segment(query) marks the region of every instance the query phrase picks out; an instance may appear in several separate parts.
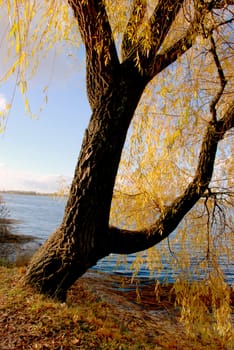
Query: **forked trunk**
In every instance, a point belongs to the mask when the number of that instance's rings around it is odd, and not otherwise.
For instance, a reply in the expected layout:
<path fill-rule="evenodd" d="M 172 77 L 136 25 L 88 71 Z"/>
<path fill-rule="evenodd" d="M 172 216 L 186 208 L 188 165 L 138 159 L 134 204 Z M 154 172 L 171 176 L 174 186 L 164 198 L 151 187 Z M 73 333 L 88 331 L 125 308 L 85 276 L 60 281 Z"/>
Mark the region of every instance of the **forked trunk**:
<path fill-rule="evenodd" d="M 35 286 L 38 291 L 61 300 L 66 299 L 66 291 L 83 273 L 100 259 L 112 252 L 127 253 L 145 249 L 159 242 L 171 233 L 182 219 L 208 188 L 212 175 L 218 142 L 222 139 L 226 131 L 234 126 L 234 102 L 231 103 L 223 117 L 218 122 L 215 115 L 216 111 L 213 105 L 213 119 L 208 123 L 202 144 L 195 176 L 182 195 L 175 199 L 161 214 L 152 227 L 136 232 L 108 227 L 110 209 L 114 185 L 122 150 L 130 123 L 143 91 L 149 81 L 180 57 L 192 46 L 205 15 L 216 5 L 216 1 L 201 7 L 185 34 L 169 47 L 161 50 L 160 48 L 184 2 L 180 0 L 158 1 L 149 22 L 151 40 L 150 47 L 146 49 L 143 43 L 148 42 L 149 31 L 145 41 L 144 30 L 140 35 L 137 29 L 141 29 L 141 23 L 144 18 L 146 9 L 143 5 L 139 13 L 139 1 L 134 1 L 126 31 L 123 35 L 122 60 L 120 64 L 104 2 L 100 0 L 81 1 L 77 0 L 68 1 L 76 18 L 86 51 L 87 93 L 93 113 L 83 143 L 62 224 L 43 246 L 33 258 L 25 277 L 25 282 Z M 133 23 L 137 34 L 129 39 L 129 28 L 133 29 Z M 215 105 L 220 98 L 219 93 L 214 101 Z"/>

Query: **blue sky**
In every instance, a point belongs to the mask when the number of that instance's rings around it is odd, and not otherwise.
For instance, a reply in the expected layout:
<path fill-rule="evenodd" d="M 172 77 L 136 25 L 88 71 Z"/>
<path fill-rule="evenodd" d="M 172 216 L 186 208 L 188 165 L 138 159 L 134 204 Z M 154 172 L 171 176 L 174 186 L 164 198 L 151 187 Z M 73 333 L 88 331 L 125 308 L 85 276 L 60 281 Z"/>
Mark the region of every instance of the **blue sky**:
<path fill-rule="evenodd" d="M 85 128 L 86 128 L 91 114 L 86 95 L 85 84 L 84 60 L 79 61 L 75 56 L 61 53 L 56 55 L 55 61 L 53 54 L 42 60 L 37 74 L 33 79 L 29 87 L 29 99 L 33 112 L 38 115 L 37 120 L 26 115 L 22 97 L 18 91 L 16 93 L 8 119 L 5 133 L 0 136 L 0 190 L 30 190 L 42 192 L 52 192 L 57 190 L 61 176 L 68 180 L 72 178 L 79 153 Z M 4 109 L 4 102 L 9 103 L 14 89 L 15 81 L 12 77 L 7 83 L 0 84 L 0 108 Z M 43 90 L 49 81 L 48 102 L 41 113 L 37 113 L 44 100 Z"/>

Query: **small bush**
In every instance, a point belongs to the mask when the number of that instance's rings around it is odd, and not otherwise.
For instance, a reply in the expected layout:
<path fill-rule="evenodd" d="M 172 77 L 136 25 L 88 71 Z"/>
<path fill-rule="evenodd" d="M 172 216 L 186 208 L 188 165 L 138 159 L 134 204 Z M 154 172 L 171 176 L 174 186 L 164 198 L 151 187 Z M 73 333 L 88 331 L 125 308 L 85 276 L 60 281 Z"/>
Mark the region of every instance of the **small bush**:
<path fill-rule="evenodd" d="M 5 236 L 3 235 L 9 234 L 8 219 L 10 215 L 9 209 L 7 208 L 5 203 L 2 197 L 0 195 L 0 236 Z"/>
<path fill-rule="evenodd" d="M 8 208 L 7 208 L 5 203 L 1 195 L 0 198 L 0 220 L 3 219 L 5 219 L 9 217 L 10 213 Z"/>

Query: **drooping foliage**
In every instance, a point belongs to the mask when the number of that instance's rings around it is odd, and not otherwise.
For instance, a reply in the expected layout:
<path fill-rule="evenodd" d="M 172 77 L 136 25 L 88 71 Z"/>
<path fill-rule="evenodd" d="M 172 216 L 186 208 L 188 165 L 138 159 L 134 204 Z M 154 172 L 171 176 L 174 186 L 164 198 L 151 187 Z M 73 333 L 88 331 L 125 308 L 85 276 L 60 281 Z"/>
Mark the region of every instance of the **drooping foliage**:
<path fill-rule="evenodd" d="M 38 112 L 31 109 L 30 101 L 28 95 L 30 88 L 30 82 L 37 72 L 40 67 L 40 62 L 49 55 L 58 55 L 61 50 L 69 52 L 79 47 L 81 42 L 77 28 L 70 9 L 66 1 L 55 1 L 51 0 L 47 1 L 29 0 L 24 1 L 18 0 L 11 0 L 7 1 L 0 1 L 1 37 L 1 57 L 0 82 L 3 83 L 11 78 L 13 87 L 11 99 L 0 115 L 0 131 L 4 132 L 7 114 L 9 111 L 14 100 L 15 90 L 19 89 L 23 97 L 26 113 L 33 117 L 37 116 Z M 50 83 L 50 79 L 44 82 L 41 110 L 48 101 L 48 91 Z M 53 65 L 50 69 L 53 70 Z"/>
<path fill-rule="evenodd" d="M 137 258 L 134 266 L 136 272 L 140 262 L 146 262 L 152 271 L 166 263 L 165 259 L 174 267 L 177 278 L 178 302 L 182 304 L 184 312 L 181 318 L 186 322 L 194 314 L 194 330 L 201 320 L 194 312 L 196 302 L 200 305 L 194 295 L 199 295 L 199 285 L 195 283 L 194 290 L 190 291 L 190 285 L 180 283 L 182 275 L 189 278 L 196 273 L 205 279 L 201 290 L 212 290 L 213 308 L 217 323 L 214 330 L 226 336 L 230 335 L 230 322 L 224 325 L 225 316 L 229 312 L 227 300 L 229 293 L 220 265 L 230 264 L 233 244 L 233 140 L 232 135 L 234 102 L 233 97 L 233 1 L 203 1 L 199 0 L 175 1 L 148 1 L 144 0 L 124 1 L 67 1 L 15 1 L 1 3 L 7 16 L 6 35 L 11 58 L 8 69 L 1 75 L 6 79 L 15 72 L 17 76 L 16 81 L 25 98 L 26 109 L 30 109 L 27 97 L 27 82 L 37 67 L 39 53 L 46 52 L 53 46 L 80 45 L 80 38 L 76 26 L 76 18 L 87 55 L 87 80 L 89 101 L 93 111 L 97 105 L 97 91 L 105 94 L 105 86 L 110 87 L 109 77 L 118 65 L 132 63 L 147 84 L 129 129 L 116 180 L 110 218 L 110 232 L 114 237 L 113 252 L 123 252 L 121 235 L 129 231 L 126 241 L 126 252 L 148 248 L 166 237 L 175 227 L 178 233 Z M 84 13 L 92 19 L 93 13 L 97 14 L 94 22 L 88 24 Z M 216 304 L 222 294 L 225 296 L 219 310 Z M 137 242 L 140 232 L 144 237 Z M 145 240 L 146 234 L 150 237 L 146 245 Z M 215 140 L 219 141 L 217 154 Z M 101 33 L 100 29 L 106 28 L 106 33 Z M 98 78 L 91 80 L 98 71 Z M 178 275 L 177 269 L 183 273 Z"/>

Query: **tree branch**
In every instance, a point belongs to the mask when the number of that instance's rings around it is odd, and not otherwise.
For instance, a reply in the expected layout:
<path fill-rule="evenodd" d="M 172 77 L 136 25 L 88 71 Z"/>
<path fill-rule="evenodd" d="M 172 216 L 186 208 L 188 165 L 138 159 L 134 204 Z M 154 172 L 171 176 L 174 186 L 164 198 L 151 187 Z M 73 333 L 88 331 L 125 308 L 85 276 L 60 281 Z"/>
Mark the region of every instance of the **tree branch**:
<path fill-rule="evenodd" d="M 225 7 L 226 6 L 234 5 L 234 0 L 212 0 L 208 5 L 208 9 L 213 9 L 211 8 L 217 9 L 221 9 Z M 203 1 L 202 1 L 203 3 L 205 2 Z"/>
<path fill-rule="evenodd" d="M 159 54 L 156 53 L 152 60 L 151 65 L 149 65 L 149 69 L 146 73 L 149 77 L 151 79 L 163 70 L 174 62 L 191 48 L 195 42 L 196 38 L 199 33 L 199 28 L 207 12 L 207 3 L 205 6 L 204 4 L 195 10 L 194 18 L 186 32 L 185 35 L 163 52 Z"/>
<path fill-rule="evenodd" d="M 148 78 L 150 80 L 159 73 L 174 62 L 191 48 L 195 42 L 196 38 L 199 33 L 199 28 L 206 14 L 214 9 L 219 9 L 223 8 L 228 5 L 234 5 L 234 0 L 229 0 L 227 1 L 212 1 L 209 3 L 201 1 L 201 5 L 195 12 L 194 18 L 192 22 L 186 32 L 184 36 L 163 52 L 158 54 L 155 51 L 155 55 L 152 55 L 151 59 L 148 63 L 148 68 L 145 64 L 145 74 Z"/>
<path fill-rule="evenodd" d="M 161 46 L 169 31 L 171 27 L 185 0 L 159 0 L 158 4 L 155 9 L 149 21 L 150 28 L 151 34 L 151 46 L 148 59 L 151 60 L 155 55 Z"/>
<path fill-rule="evenodd" d="M 109 240 L 108 244 L 111 246 L 111 253 L 129 254 L 147 249 L 158 243 L 170 235 L 176 228 L 183 218 L 192 208 L 208 188 L 210 182 L 212 177 L 215 159 L 218 143 L 224 136 L 224 134 L 234 126 L 234 99 L 223 117 L 218 122 L 214 123 L 213 120 L 208 124 L 202 143 L 196 171 L 193 181 L 189 184 L 183 194 L 179 197 L 168 207 L 164 210 L 157 221 L 151 227 L 137 231 L 125 230 L 110 226 L 108 234 Z"/>
<path fill-rule="evenodd" d="M 153 13 L 148 22 L 148 25 L 144 29 L 141 35 L 137 39 L 137 32 L 136 30 L 132 42 L 126 42 L 126 37 L 129 30 L 129 26 L 135 23 L 135 27 L 139 28 L 145 14 L 145 9 L 143 6 L 140 15 L 138 14 L 139 4 L 143 1 L 135 1 L 136 8 L 133 9 L 123 40 L 124 55 L 125 63 L 132 65 L 138 65 L 142 73 L 143 72 L 147 72 L 151 66 L 159 49 L 168 33 L 175 18 L 182 6 L 185 0 L 167 0 L 166 2 L 163 0 L 159 0 L 157 5 Z"/>
<path fill-rule="evenodd" d="M 136 44 L 138 39 L 138 33 L 146 13 L 147 4 L 146 0 L 134 0 L 132 6 L 132 11 L 127 25 L 124 33 L 123 36 L 121 52 L 122 54 L 122 58 L 125 59 L 131 55 L 132 50 L 134 50 Z"/>
<path fill-rule="evenodd" d="M 195 41 L 196 37 L 196 33 L 194 29 L 194 25 L 192 24 L 191 24 L 185 35 L 181 38 L 169 48 L 162 53 L 159 54 L 155 56 L 155 57 L 152 61 L 150 68 L 147 73 L 149 77 L 149 79 L 151 79 L 174 62 L 185 53 L 192 47 Z"/>
<path fill-rule="evenodd" d="M 85 45 L 86 50 L 87 72 L 87 89 L 89 101 L 92 108 L 93 109 L 99 99 L 99 97 L 112 82 L 115 69 L 119 64 L 118 57 L 109 21 L 103 0 L 91 0 L 87 1 L 73 0 L 68 0 L 69 3 L 73 10 L 74 15 L 77 20 L 82 39 Z"/>
<path fill-rule="evenodd" d="M 217 120 L 217 115 L 216 106 L 220 99 L 224 91 L 227 81 L 225 77 L 224 72 L 222 68 L 216 48 L 216 46 L 215 41 L 211 33 L 210 39 L 211 41 L 211 48 L 210 50 L 213 56 L 214 61 L 217 68 L 218 73 L 220 82 L 220 88 L 219 90 L 211 102 L 210 107 L 210 111 L 212 115 L 213 121 L 216 122 Z"/>

